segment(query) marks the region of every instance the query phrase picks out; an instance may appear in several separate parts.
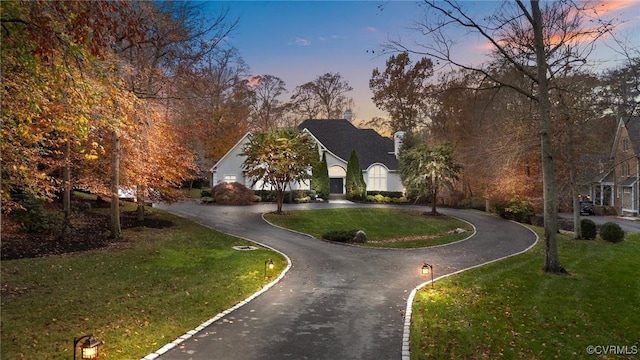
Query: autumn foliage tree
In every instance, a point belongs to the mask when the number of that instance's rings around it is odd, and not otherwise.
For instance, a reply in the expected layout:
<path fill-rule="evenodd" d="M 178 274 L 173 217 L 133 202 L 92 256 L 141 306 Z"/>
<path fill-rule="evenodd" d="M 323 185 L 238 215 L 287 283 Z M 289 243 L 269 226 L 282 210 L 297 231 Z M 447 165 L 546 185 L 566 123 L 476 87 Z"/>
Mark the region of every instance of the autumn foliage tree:
<path fill-rule="evenodd" d="M 394 133 L 398 131 L 413 131 L 423 118 L 427 100 L 431 95 L 429 91 L 430 86 L 428 82 L 433 74 L 433 65 L 430 59 L 423 57 L 415 63 L 410 60 L 408 52 L 403 52 L 389 57 L 386 63 L 386 68 L 382 71 L 377 68 L 373 70 L 369 85 L 373 95 L 372 99 L 378 108 L 387 112 L 390 118 L 386 124 Z"/>
<path fill-rule="evenodd" d="M 185 133 L 177 128 L 176 115 L 184 112 L 181 107 L 188 104 L 168 101 L 177 98 L 178 80 L 193 76 L 193 70 L 205 56 L 216 52 L 218 43 L 234 26 L 234 22 L 226 23 L 224 10 L 214 22 L 204 18 L 194 5 L 188 3 L 24 1 L 1 2 L 2 46 L 2 201 L 3 212 L 20 207 L 20 198 L 27 196 L 50 201 L 60 196 L 64 199 L 64 211 L 68 216 L 71 188 L 80 188 L 111 199 L 112 211 L 112 238 L 120 234 L 118 191 L 121 186 L 137 186 L 141 209 L 145 201 L 145 194 L 151 193 L 164 200 L 177 199 L 176 188 L 195 171 L 192 151 L 185 146 Z"/>
<path fill-rule="evenodd" d="M 92 3 L 88 2 L 9 1 L 0 3 L 2 11 L 2 84 L 2 210 L 7 211 L 18 205 L 14 195 L 19 194 L 50 200 L 57 196 L 59 190 L 71 191 L 70 168 L 90 163 L 99 155 L 100 143 L 86 141 L 94 130 L 114 126 L 131 104 L 131 99 L 117 91 L 119 62 L 109 50 L 117 29 L 123 38 L 134 39 L 136 33 L 130 26 L 127 15 L 130 10 L 129 4 L 117 2 Z M 110 106 L 116 102 L 120 104 L 115 112 Z M 68 196 L 65 196 L 65 213 L 68 209 Z M 64 167 L 65 176 L 58 175 Z"/>
<path fill-rule="evenodd" d="M 611 30 L 612 21 L 603 21 L 597 17 L 598 12 L 593 3 L 566 1 L 542 2 L 536 0 L 505 2 L 492 15 L 480 17 L 473 14 L 461 3 L 451 0 L 435 1 L 427 0 L 423 2 L 426 11 L 424 20 L 416 27 L 430 38 L 418 44 L 413 51 L 459 68 L 474 71 L 501 87 L 508 87 L 536 103 L 535 114 L 531 121 L 537 123 L 540 137 L 542 173 L 545 238 L 545 272 L 564 273 L 558 257 L 556 239 L 557 227 L 557 216 L 555 174 L 553 159 L 556 151 L 552 143 L 553 131 L 551 124 L 554 107 L 549 94 L 554 91 L 554 78 L 569 69 L 584 66 L 596 40 Z M 492 62 L 475 66 L 469 59 L 457 57 L 452 49 L 456 43 L 450 37 L 452 27 L 474 32 L 489 45 Z M 515 84 L 512 78 L 494 77 L 491 70 L 505 66 L 514 67 L 521 76 Z M 399 41 L 394 41 L 392 47 L 404 51 L 411 51 Z M 530 83 L 524 87 L 518 84 L 524 78 Z M 590 19 L 595 26 L 587 24 Z"/>
<path fill-rule="evenodd" d="M 197 163 L 201 168 L 205 168 L 222 157 L 249 129 L 249 119 L 251 115 L 251 106 L 253 102 L 253 94 L 245 77 L 248 75 L 248 67 L 242 60 L 236 48 L 225 48 L 205 55 L 203 59 L 189 70 L 190 75 L 180 77 L 176 83 L 176 98 L 166 100 L 175 105 L 171 118 L 173 122 L 186 139 L 190 149 L 196 156 Z"/>
<path fill-rule="evenodd" d="M 290 184 L 302 181 L 307 181 L 311 178 L 310 171 L 317 158 L 316 145 L 312 137 L 293 128 L 278 128 L 265 132 L 258 132 L 251 135 L 247 144 L 243 147 L 242 156 L 246 156 L 243 166 L 247 176 L 255 181 L 260 181 L 271 186 L 276 192 L 277 213 L 282 213 L 284 193 Z"/>

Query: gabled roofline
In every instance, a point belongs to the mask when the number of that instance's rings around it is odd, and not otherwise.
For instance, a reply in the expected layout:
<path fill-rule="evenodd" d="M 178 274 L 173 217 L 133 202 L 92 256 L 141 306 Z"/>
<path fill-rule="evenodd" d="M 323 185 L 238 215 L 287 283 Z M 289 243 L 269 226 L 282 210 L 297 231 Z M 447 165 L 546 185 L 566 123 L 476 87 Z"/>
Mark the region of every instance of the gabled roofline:
<path fill-rule="evenodd" d="M 244 141 L 244 139 L 253 134 L 250 132 L 246 132 L 242 137 L 242 138 L 237 141 L 236 144 L 229 149 L 222 158 L 221 158 L 210 168 L 210 172 L 213 173 L 216 169 L 217 165 L 229 155 L 234 148 L 235 148 Z"/>
<path fill-rule="evenodd" d="M 321 146 L 321 150 L 329 153 L 346 164 L 349 162 L 337 155 L 326 147 L 321 141 L 314 136 L 312 132 L 307 129 L 309 128 L 303 128 L 302 132 L 308 134 Z"/>
<path fill-rule="evenodd" d="M 606 184 L 614 184 L 614 182 L 605 181 L 605 179 L 611 175 L 614 170 L 613 168 L 612 168 L 607 171 L 597 175 L 600 175 L 594 179 L 596 181 L 592 181 L 595 183 Z"/>
<path fill-rule="evenodd" d="M 622 117 L 620 117 L 618 123 L 614 140 L 612 145 L 610 154 L 610 158 L 614 158 L 617 148 L 617 144 L 619 139 L 620 133 L 622 126 L 624 126 L 624 122 Z"/>

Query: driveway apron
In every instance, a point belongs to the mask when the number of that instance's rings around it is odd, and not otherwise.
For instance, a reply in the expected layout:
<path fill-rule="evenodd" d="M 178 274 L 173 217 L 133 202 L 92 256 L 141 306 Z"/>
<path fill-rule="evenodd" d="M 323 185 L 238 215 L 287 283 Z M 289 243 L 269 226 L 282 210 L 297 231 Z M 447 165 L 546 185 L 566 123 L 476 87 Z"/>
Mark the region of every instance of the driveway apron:
<path fill-rule="evenodd" d="M 273 210 L 273 204 L 241 207 L 205 206 L 192 202 L 182 202 L 177 204 L 159 206 L 173 213 L 226 233 L 255 241 L 272 247 L 288 255 L 293 265 L 282 281 L 250 302 L 216 321 L 158 358 L 163 359 L 219 359 L 230 360 L 279 359 L 401 359 L 404 315 L 408 297 L 413 288 L 428 280 L 419 272 L 424 261 L 432 264 L 437 277 L 510 255 L 525 250 L 537 240 L 531 231 L 517 224 L 479 213 L 446 209 L 439 211 L 473 223 L 477 233 L 467 240 L 440 247 L 409 250 L 373 249 L 335 244 L 313 239 L 307 236 L 271 226 L 262 219 L 261 214 Z M 289 205 L 286 210 L 352 206 L 344 204 L 337 205 L 322 204 L 318 205 Z"/>

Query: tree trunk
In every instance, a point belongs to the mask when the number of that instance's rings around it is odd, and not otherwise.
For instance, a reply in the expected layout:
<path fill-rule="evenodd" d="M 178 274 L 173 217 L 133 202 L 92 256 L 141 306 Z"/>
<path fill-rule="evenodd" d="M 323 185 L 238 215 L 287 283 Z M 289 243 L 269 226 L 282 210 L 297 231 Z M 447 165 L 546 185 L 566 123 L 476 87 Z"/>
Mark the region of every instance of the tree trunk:
<path fill-rule="evenodd" d="M 573 201 L 572 205 L 573 209 L 574 234 L 574 239 L 582 239 L 581 225 L 580 202 L 578 191 L 576 189 L 574 184 L 572 182 L 572 197 Z"/>
<path fill-rule="evenodd" d="M 136 193 L 137 211 L 136 209 L 137 217 L 137 221 L 141 221 L 140 222 L 144 221 L 145 213 L 144 208 L 146 200 L 146 195 L 145 197 L 146 189 L 143 185 L 139 184 L 136 188 Z"/>
<path fill-rule="evenodd" d="M 276 192 L 277 214 L 282 213 L 283 202 L 284 192 L 283 190 L 277 189 Z"/>
<path fill-rule="evenodd" d="M 71 162 L 70 158 L 71 154 L 71 139 L 67 137 L 67 139 L 64 151 L 64 157 L 63 180 L 63 211 L 65 220 L 69 220 L 71 208 L 71 183 L 70 179 L 71 167 Z"/>
<path fill-rule="evenodd" d="M 110 183 L 111 190 L 111 209 L 110 213 L 111 217 L 110 228 L 110 238 L 119 238 L 121 234 L 120 214 L 119 207 L 119 197 L 118 193 L 119 183 L 119 135 L 117 130 L 114 130 L 112 136 L 111 172 Z"/>
<path fill-rule="evenodd" d="M 431 196 L 432 208 L 431 212 L 433 216 L 437 215 L 437 187 L 431 191 Z"/>
<path fill-rule="evenodd" d="M 551 105 L 549 95 L 549 87 L 547 73 L 546 51 L 544 41 L 542 14 L 537 0 L 531 0 L 532 15 L 534 35 L 534 43 L 536 55 L 538 88 L 538 102 L 540 119 L 542 151 L 543 189 L 544 215 L 545 259 L 544 271 L 552 273 L 566 273 L 559 261 L 556 238 L 557 230 L 557 215 L 555 181 L 553 162 L 553 149 L 551 139 Z"/>
<path fill-rule="evenodd" d="M 573 129 L 569 121 L 571 119 L 566 119 L 565 123 L 568 124 L 567 133 L 568 137 L 567 148 L 569 159 L 569 178 L 573 212 L 574 234 L 573 239 L 582 239 L 581 228 L 580 205 L 579 193 L 578 189 L 576 169 L 573 142 Z"/>

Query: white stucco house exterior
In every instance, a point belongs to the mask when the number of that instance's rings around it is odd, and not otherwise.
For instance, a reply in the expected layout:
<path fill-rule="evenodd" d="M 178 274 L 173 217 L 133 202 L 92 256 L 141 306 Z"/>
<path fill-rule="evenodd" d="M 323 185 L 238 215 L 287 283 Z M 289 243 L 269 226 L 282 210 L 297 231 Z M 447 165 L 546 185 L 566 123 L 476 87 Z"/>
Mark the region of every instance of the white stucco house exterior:
<path fill-rule="evenodd" d="M 384 137 L 372 129 L 360 129 L 356 127 L 347 119 L 307 119 L 297 127 L 300 131 L 308 133 L 317 143 L 321 155 L 326 154 L 327 163 L 330 181 L 330 194 L 345 194 L 345 187 L 346 169 L 351 152 L 355 150 L 363 173 L 363 177 L 367 185 L 367 191 L 395 191 L 400 192 L 404 190 L 398 171 L 398 157 L 403 133 L 396 133 L 393 139 Z M 251 134 L 247 132 L 210 170 L 212 187 L 222 182 L 239 182 L 255 190 L 268 189 L 263 184 L 255 182 L 245 176 L 242 166 L 245 158 L 240 155 Z M 309 189 L 309 182 L 290 184 L 289 188 L 293 190 L 304 190 Z"/>

